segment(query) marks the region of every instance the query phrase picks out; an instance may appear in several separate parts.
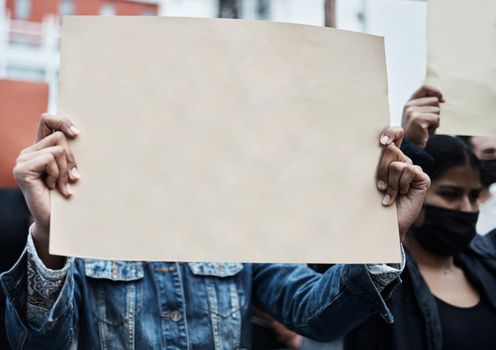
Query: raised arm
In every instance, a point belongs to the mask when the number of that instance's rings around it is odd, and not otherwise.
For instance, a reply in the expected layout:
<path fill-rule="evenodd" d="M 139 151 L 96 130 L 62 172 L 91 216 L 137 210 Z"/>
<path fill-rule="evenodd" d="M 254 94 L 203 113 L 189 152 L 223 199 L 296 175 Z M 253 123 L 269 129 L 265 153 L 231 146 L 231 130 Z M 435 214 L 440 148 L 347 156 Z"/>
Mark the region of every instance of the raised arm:
<path fill-rule="evenodd" d="M 384 301 L 390 296 L 395 285 L 400 282 L 399 276 L 404 266 L 404 256 L 402 266 L 391 266 L 383 264 L 369 265 L 335 265 L 321 275 L 304 266 L 298 265 L 268 264 L 257 264 L 253 266 L 254 300 L 256 305 L 289 328 L 303 335 L 322 341 L 329 341 L 343 336 L 373 314 L 379 312 L 388 323 L 394 320 Z M 377 186 L 384 194 L 383 205 L 391 205 L 396 201 L 397 207 L 398 223 L 401 239 L 420 213 L 430 181 L 428 177 L 419 167 L 412 165 L 410 160 L 399 149 L 403 136 L 403 130 L 399 128 L 389 128 L 379 137 L 383 150 L 377 174 Z"/>
<path fill-rule="evenodd" d="M 69 348 L 74 339 L 75 330 L 78 317 L 77 312 L 74 277 L 71 270 L 72 260 L 64 257 L 50 255 L 48 249 L 50 218 L 50 200 L 51 190 L 56 190 L 66 197 L 73 195 L 71 184 L 79 179 L 76 163 L 67 139 L 76 137 L 79 132 L 69 120 L 48 115 L 42 115 L 35 143 L 21 152 L 14 170 L 14 175 L 23 193 L 34 221 L 29 233 L 27 246 L 20 259 L 11 270 L 4 273 L 0 278 L 7 297 L 7 332 L 10 341 L 15 348 L 40 349 Z M 46 344 L 46 339 L 50 339 L 50 344 Z"/>
<path fill-rule="evenodd" d="M 435 133 L 440 124 L 440 107 L 444 100 L 442 93 L 437 89 L 428 85 L 423 85 L 416 91 L 414 93 L 404 107 L 402 121 L 402 125 L 405 130 L 405 137 L 422 149 L 426 146 L 429 136 Z"/>

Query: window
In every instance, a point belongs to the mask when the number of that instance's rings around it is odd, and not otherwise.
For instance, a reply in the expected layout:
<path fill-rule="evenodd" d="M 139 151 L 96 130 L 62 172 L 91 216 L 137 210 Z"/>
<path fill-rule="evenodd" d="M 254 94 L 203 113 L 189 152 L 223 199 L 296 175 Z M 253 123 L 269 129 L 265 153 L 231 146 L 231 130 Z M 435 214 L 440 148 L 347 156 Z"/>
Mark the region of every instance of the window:
<path fill-rule="evenodd" d="M 74 14 L 74 0 L 62 0 L 59 4 L 59 14 L 62 16 L 66 15 L 70 15 Z"/>
<path fill-rule="evenodd" d="M 114 5 L 107 3 L 105 4 L 103 4 L 100 10 L 100 15 L 107 16 L 111 16 L 116 14 L 116 10 Z"/>
<path fill-rule="evenodd" d="M 155 14 L 156 13 L 152 10 L 149 9 L 145 10 L 140 14 L 143 16 L 154 16 Z"/>
<path fill-rule="evenodd" d="M 31 0 L 17 0 L 15 3 L 15 17 L 18 19 L 25 20 L 29 18 L 30 17 L 31 7 Z"/>
<path fill-rule="evenodd" d="M 7 66 L 7 77 L 11 79 L 24 80 L 40 81 L 44 81 L 45 73 L 43 69 L 29 68 L 23 67 L 19 67 Z"/>
<path fill-rule="evenodd" d="M 218 17 L 221 18 L 241 18 L 242 14 L 242 0 L 219 0 L 219 4 Z"/>

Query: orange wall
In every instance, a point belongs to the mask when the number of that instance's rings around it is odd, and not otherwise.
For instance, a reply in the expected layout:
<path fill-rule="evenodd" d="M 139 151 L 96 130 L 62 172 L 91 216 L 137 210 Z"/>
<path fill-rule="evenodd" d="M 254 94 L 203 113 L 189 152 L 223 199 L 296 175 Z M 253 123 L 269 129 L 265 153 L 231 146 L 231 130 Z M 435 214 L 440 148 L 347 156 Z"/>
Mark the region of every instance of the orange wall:
<path fill-rule="evenodd" d="M 31 10 L 30 15 L 28 19 L 30 21 L 38 21 L 38 22 L 42 21 L 43 17 L 48 14 L 58 14 L 58 8 L 60 0 L 31 0 Z M 6 0 L 6 7 L 10 12 L 12 17 L 16 19 L 15 12 L 15 4 L 16 0 Z"/>
<path fill-rule="evenodd" d="M 47 14 L 59 14 L 59 0 L 45 0 L 41 1 L 37 0 L 31 0 L 31 13 L 30 20 L 35 21 L 42 21 L 44 16 Z"/>
<path fill-rule="evenodd" d="M 115 6 L 117 15 L 140 15 L 147 11 L 151 11 L 155 14 L 159 13 L 157 5 L 146 4 L 120 0 L 75 0 L 75 14 L 82 15 L 98 15 L 103 4 L 111 4 Z"/>
<path fill-rule="evenodd" d="M 146 11 L 158 14 L 158 6 L 153 4 L 148 4 L 124 0 L 74 0 L 74 7 L 75 15 L 98 15 L 103 4 L 111 4 L 115 6 L 117 15 L 141 15 Z M 43 17 L 49 14 L 58 15 L 59 13 L 59 4 L 63 0 L 31 0 L 31 12 L 28 20 L 42 22 Z M 15 18 L 15 0 L 7 0 L 6 5 L 11 13 L 13 18 Z"/>
<path fill-rule="evenodd" d="M 0 184 L 0 188 L 14 188 L 16 185 L 12 172 L 17 157 L 20 151 L 33 143 L 40 116 L 42 113 L 46 112 L 48 100 L 48 85 L 44 83 L 8 80 L 0 79 Z"/>

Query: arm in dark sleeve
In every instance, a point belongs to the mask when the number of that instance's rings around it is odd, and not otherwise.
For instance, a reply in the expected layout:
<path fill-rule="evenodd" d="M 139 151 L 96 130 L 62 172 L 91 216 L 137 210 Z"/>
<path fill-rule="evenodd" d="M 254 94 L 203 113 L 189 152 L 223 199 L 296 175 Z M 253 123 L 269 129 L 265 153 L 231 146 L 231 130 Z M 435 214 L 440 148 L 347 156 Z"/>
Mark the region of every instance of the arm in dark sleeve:
<path fill-rule="evenodd" d="M 302 335 L 321 341 L 330 341 L 341 337 L 368 318 L 372 314 L 379 312 L 386 321 L 392 323 L 394 318 L 385 303 L 385 299 L 389 298 L 394 288 L 400 281 L 399 276 L 404 266 L 404 255 L 403 262 L 399 268 L 390 267 L 379 273 L 370 271 L 371 266 L 363 265 L 336 265 L 327 270 L 324 274 L 320 274 L 303 265 L 269 264 L 253 264 L 254 303 L 266 312 L 289 328 Z"/>

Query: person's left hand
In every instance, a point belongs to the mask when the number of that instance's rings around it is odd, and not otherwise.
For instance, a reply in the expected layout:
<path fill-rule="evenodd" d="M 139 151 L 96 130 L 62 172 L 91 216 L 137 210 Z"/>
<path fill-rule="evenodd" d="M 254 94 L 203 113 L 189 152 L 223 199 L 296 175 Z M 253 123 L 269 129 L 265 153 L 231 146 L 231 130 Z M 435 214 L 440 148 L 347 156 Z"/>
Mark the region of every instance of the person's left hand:
<path fill-rule="evenodd" d="M 398 224 L 400 233 L 400 239 L 403 240 L 404 236 L 409 228 L 414 222 L 420 213 L 424 202 L 425 196 L 430 185 L 430 179 L 419 166 L 413 165 L 412 162 L 399 148 L 403 139 L 404 133 L 401 127 L 388 128 L 381 134 L 380 143 L 383 147 L 383 150 L 377 173 L 377 186 L 381 192 L 385 194 L 383 201 L 383 205 L 388 206 L 392 204 L 396 201 L 397 207 Z"/>

